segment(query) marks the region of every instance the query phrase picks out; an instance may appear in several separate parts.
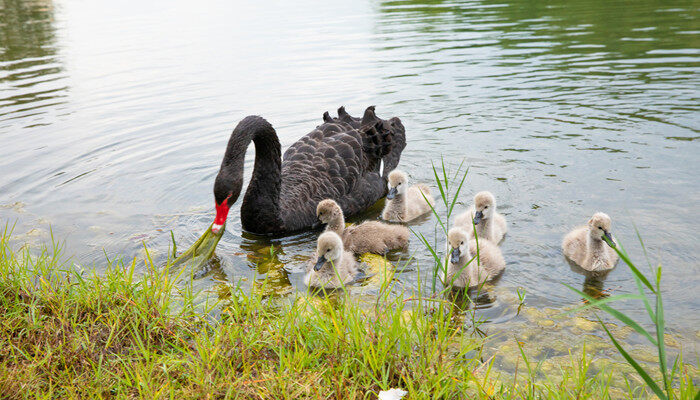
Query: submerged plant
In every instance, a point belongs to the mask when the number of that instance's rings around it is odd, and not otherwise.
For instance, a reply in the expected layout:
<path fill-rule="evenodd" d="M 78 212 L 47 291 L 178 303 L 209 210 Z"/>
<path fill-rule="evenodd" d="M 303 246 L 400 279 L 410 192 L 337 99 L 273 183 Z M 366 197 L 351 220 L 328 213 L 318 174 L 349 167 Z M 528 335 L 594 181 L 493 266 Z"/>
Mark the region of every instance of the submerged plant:
<path fill-rule="evenodd" d="M 178 257 L 176 255 L 176 247 L 174 236 L 171 234 L 173 245 L 173 254 L 174 260 L 168 264 L 172 268 L 188 266 L 195 274 L 205 268 L 210 259 L 214 256 L 214 252 L 225 230 L 225 223 L 217 233 L 212 232 L 212 223 L 206 230 L 190 247 Z"/>
<path fill-rule="evenodd" d="M 518 309 L 518 313 L 520 312 L 521 308 L 525 305 L 525 301 L 527 294 L 527 293 L 526 289 L 522 287 L 518 287 L 516 291 L 519 300 Z"/>

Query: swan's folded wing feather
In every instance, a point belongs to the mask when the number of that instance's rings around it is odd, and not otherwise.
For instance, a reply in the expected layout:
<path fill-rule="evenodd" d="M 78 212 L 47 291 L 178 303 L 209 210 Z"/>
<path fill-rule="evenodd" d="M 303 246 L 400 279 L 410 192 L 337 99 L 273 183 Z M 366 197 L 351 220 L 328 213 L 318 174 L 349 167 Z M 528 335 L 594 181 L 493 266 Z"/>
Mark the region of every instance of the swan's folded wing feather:
<path fill-rule="evenodd" d="M 401 152 L 405 146 L 405 134 L 398 118 L 387 121 L 377 118 L 372 107 L 367 108 L 362 119 L 352 117 L 341 107 L 338 111 L 339 117 L 328 120 L 288 148 L 283 157 L 282 164 L 282 183 L 280 197 L 280 208 L 285 226 L 285 230 L 291 231 L 314 225 L 317 221 L 315 213 L 316 204 L 323 199 L 330 198 L 336 200 L 347 216 L 351 216 L 369 207 L 386 193 L 386 180 L 379 175 L 380 160 L 385 159 L 385 174 L 396 166 Z"/>
<path fill-rule="evenodd" d="M 361 167 L 363 155 L 360 134 L 346 123 L 325 123 L 291 146 L 285 153 L 282 164 L 281 210 L 294 210 L 282 216 L 289 229 L 296 229 L 311 225 L 315 222 L 315 207 L 318 202 L 327 198 L 339 200 L 342 208 L 344 199 L 352 194 L 364 172 Z"/>

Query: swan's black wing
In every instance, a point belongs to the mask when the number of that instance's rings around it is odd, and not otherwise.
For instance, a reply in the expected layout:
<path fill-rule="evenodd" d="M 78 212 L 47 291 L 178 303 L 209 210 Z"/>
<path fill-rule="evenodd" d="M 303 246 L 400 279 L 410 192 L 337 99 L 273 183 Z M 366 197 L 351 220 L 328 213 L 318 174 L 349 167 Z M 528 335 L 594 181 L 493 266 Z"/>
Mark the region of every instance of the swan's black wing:
<path fill-rule="evenodd" d="M 384 168 L 382 172 L 383 179 L 388 179 L 388 174 L 398 166 L 401 154 L 406 145 L 405 130 L 399 118 L 392 118 L 388 120 L 382 120 L 374 115 L 375 107 L 371 105 L 365 112 L 364 118 L 356 118 L 349 115 L 343 106 L 338 108 L 338 118 L 332 118 L 328 112 L 323 113 L 323 120 L 325 123 L 332 122 L 343 122 L 364 133 L 363 138 L 363 146 L 368 149 L 368 153 L 372 153 L 374 148 L 374 158 L 370 157 L 367 161 L 372 164 L 367 166 L 367 170 L 373 170 L 380 165 L 372 163 L 383 159 L 384 164 Z"/>
<path fill-rule="evenodd" d="M 397 164 L 401 151 L 405 145 L 405 138 L 402 126 L 397 118 L 387 121 L 382 120 L 374 115 L 374 107 L 368 108 L 363 119 L 351 117 L 341 106 L 338 119 L 324 115 L 324 123 L 292 145 L 284 154 L 282 163 L 280 205 L 285 231 L 293 231 L 309 227 L 317 223 L 315 210 L 318 202 L 327 198 L 336 200 L 348 217 L 367 208 L 386 194 L 386 180 L 378 174 L 381 157 L 390 157 L 395 153 L 396 160 L 391 162 Z M 391 140 L 398 137 L 396 147 Z"/>

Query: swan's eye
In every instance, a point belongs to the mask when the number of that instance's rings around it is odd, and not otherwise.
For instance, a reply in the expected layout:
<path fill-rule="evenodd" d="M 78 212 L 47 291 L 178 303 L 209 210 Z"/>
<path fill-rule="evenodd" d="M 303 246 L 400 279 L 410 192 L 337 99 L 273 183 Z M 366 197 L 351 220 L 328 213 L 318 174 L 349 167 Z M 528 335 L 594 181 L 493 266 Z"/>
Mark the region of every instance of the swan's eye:
<path fill-rule="evenodd" d="M 463 241 L 459 244 L 463 245 L 465 243 Z"/>
<path fill-rule="evenodd" d="M 603 228 L 599 226 L 598 229 L 603 230 Z"/>
<path fill-rule="evenodd" d="M 484 206 L 484 210 L 488 208 L 488 206 Z"/>

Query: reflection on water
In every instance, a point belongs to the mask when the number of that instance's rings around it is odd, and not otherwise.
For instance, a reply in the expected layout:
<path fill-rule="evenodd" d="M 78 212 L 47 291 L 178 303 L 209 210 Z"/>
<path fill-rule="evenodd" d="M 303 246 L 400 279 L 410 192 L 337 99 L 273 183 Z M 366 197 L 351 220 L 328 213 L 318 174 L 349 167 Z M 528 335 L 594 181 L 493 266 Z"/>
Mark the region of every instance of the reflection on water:
<path fill-rule="evenodd" d="M 488 290 L 490 285 L 475 288 L 471 288 L 467 290 L 463 289 L 453 289 L 447 293 L 447 297 L 459 310 L 466 310 L 474 308 L 477 309 L 489 308 L 492 304 L 496 302 L 496 297 L 492 290 Z"/>
<path fill-rule="evenodd" d="M 0 218 L 15 223 L 16 241 L 47 241 L 52 229 L 76 262 L 101 267 L 105 256 L 142 257 L 144 241 L 155 258 L 167 258 L 172 231 L 180 248 L 194 242 L 213 220 L 212 185 L 231 129 L 248 113 L 268 117 L 285 148 L 321 122 L 322 112 L 344 105 L 355 114 L 375 103 L 379 117 L 400 116 L 406 128 L 408 143 L 400 164 L 414 182 L 433 182 L 430 161 L 439 162 L 441 155 L 452 172 L 463 161 L 470 169 L 457 209 L 465 209 L 476 191 L 491 190 L 509 221 L 509 235 L 501 247 L 508 265 L 500 281 L 486 292 L 488 297 L 456 298 L 459 307 L 476 307 L 488 335 L 548 324 L 549 316 L 525 314 L 545 309 L 554 314 L 581 301 L 563 283 L 597 296 L 632 292 L 637 289 L 627 268 L 621 264 L 603 279 L 591 280 L 568 267 L 559 250 L 562 236 L 600 209 L 612 216 L 615 233 L 636 262 L 647 263 L 634 232 L 636 226 L 644 237 L 651 264 L 663 263 L 667 324 L 691 353 L 696 351 L 699 301 L 693 294 L 700 283 L 696 217 L 700 211 L 698 90 L 700 86 L 697 6 L 691 1 L 660 2 L 582 1 L 402 1 L 332 3 L 320 8 L 315 2 L 245 3 L 216 2 L 199 9 L 184 1 L 172 1 L 167 9 L 152 3 L 92 1 L 86 3 L 4 0 L 0 12 Z M 194 282 L 195 289 L 224 289 L 239 283 L 264 294 L 285 298 L 305 292 L 303 270 L 314 249 L 318 231 L 277 238 L 263 238 L 241 232 L 239 214 L 232 210 L 214 262 Z M 372 297 L 391 276 L 393 292 L 431 291 L 434 260 L 415 237 L 407 251 L 389 254 L 392 267 L 353 287 L 353 295 Z M 412 230 L 427 237 L 438 250 L 444 247 L 436 219 L 430 216 L 411 224 Z M 547 333 L 564 343 L 582 331 L 575 326 Z M 643 319 L 645 310 L 622 302 L 622 311 Z M 520 286 L 528 293 L 525 307 L 514 296 Z M 378 218 L 381 201 L 361 218 Z M 254 154 L 251 148 L 244 167 L 249 178 Z"/>
<path fill-rule="evenodd" d="M 61 63 L 57 56 L 56 33 L 53 24 L 53 5 L 51 1 L 43 0 L 34 1 L 12 0 L 4 0 L 0 9 L 0 84 L 0 128 L 11 126 L 7 121 L 21 119 L 25 128 L 48 123 L 60 113 L 61 105 L 65 103 L 68 89 Z"/>
<path fill-rule="evenodd" d="M 593 298 L 597 299 L 609 296 L 609 292 L 614 288 L 606 288 L 605 283 L 607 277 L 612 270 L 600 271 L 587 271 L 568 258 L 564 257 L 566 261 L 569 265 L 572 271 L 584 277 L 582 292 Z M 623 264 L 623 268 L 627 268 Z M 618 267 L 616 265 L 613 269 Z"/>

